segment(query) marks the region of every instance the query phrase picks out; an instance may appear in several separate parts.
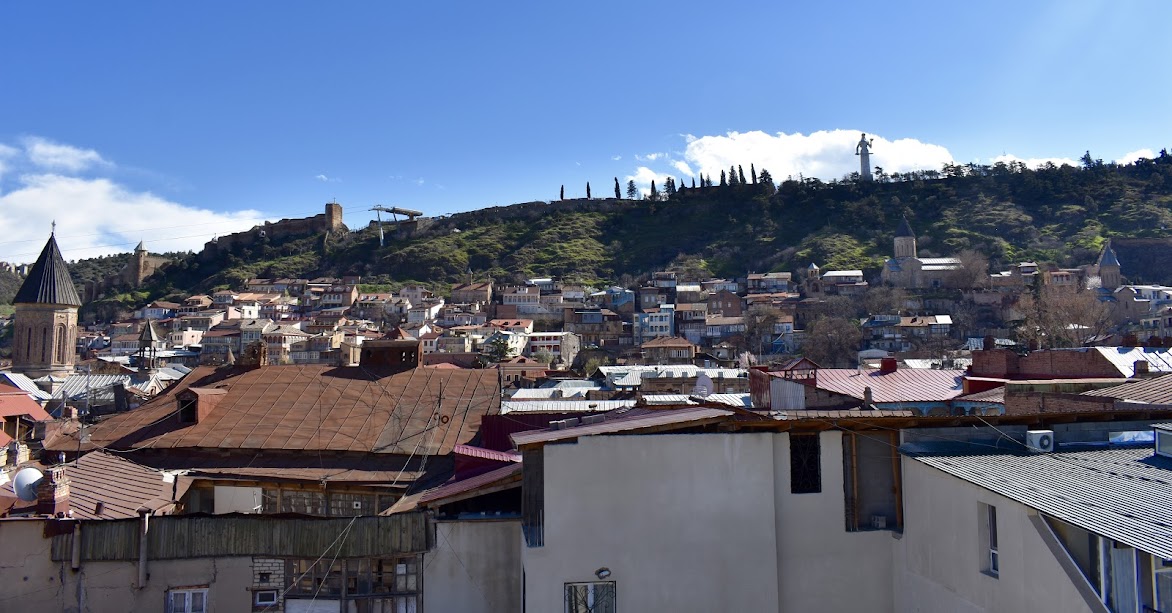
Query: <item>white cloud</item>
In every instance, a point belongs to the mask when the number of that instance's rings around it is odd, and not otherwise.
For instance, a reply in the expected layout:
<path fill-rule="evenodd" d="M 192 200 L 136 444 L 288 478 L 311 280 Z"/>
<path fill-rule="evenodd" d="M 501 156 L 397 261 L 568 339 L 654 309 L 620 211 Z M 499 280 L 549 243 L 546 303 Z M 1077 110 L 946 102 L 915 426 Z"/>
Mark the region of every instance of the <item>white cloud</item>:
<path fill-rule="evenodd" d="M 666 178 L 673 175 L 657 172 L 645 166 L 637 167 L 636 172 L 632 175 L 628 175 L 624 178 L 623 183 L 634 180 L 640 192 L 645 195 L 650 194 L 650 184 L 654 180 L 658 191 L 662 192 Z"/>
<path fill-rule="evenodd" d="M 640 155 L 636 154 L 635 159 L 642 162 L 652 162 L 666 157 L 666 153 L 657 152 L 644 155 Z"/>
<path fill-rule="evenodd" d="M 768 169 L 775 182 L 800 175 L 828 180 L 840 178 L 859 169 L 859 159 L 855 154 L 861 131 L 838 129 L 804 134 L 769 134 L 761 131 L 731 132 L 725 135 L 697 137 L 685 134 L 685 159 L 706 176 L 718 177 L 721 171 L 738 164 L 746 169 L 753 163 L 757 170 Z M 889 140 L 883 137 L 869 134 L 868 139 L 874 139 L 870 158 L 872 166 L 882 167 L 887 173 L 926 169 L 939 169 L 953 158 L 945 147 L 912 139 Z"/>
<path fill-rule="evenodd" d="M 611 157 L 612 161 L 620 161 L 622 158 L 622 156 L 620 155 L 616 155 Z"/>
<path fill-rule="evenodd" d="M 314 177 L 317 181 L 331 183 L 341 182 L 341 180 L 335 177 L 331 177 L 327 175 L 323 174 L 319 174 Z"/>
<path fill-rule="evenodd" d="M 245 230 L 263 221 L 262 215 L 252 210 L 229 213 L 221 213 L 169 201 L 147 192 L 136 192 L 105 178 L 82 178 L 51 174 L 21 175 L 17 189 L 0 194 L 0 227 L 6 228 L 0 244 L 0 260 L 19 263 L 34 261 L 48 235 L 51 222 L 56 221 L 56 237 L 67 260 L 131 251 L 140 239 L 151 252 L 199 250 L 214 236 Z"/>
<path fill-rule="evenodd" d="M 1121 164 L 1130 164 L 1135 162 L 1139 159 L 1155 159 L 1157 156 L 1153 150 L 1149 148 L 1144 148 L 1138 150 L 1126 153 L 1116 161 Z"/>
<path fill-rule="evenodd" d="M 414 181 L 416 185 L 421 186 L 425 184 L 425 180 L 423 177 L 419 177 Z"/>
<path fill-rule="evenodd" d="M 105 160 L 95 151 L 91 149 L 83 149 L 67 145 L 56 143 L 40 137 L 29 137 L 24 140 L 25 151 L 30 162 L 39 167 L 43 168 L 73 172 L 79 172 L 96 165 L 109 166 L 112 165 Z"/>
<path fill-rule="evenodd" d="M 686 176 L 692 176 L 693 174 L 692 170 L 687 163 L 679 160 L 672 160 L 671 165 L 683 175 Z"/>
<path fill-rule="evenodd" d="M 20 152 L 20 149 L 2 144 L 0 144 L 0 180 L 9 169 L 9 161 L 18 156 Z"/>
<path fill-rule="evenodd" d="M 1080 162 L 1069 158 L 1060 158 L 1056 157 L 1046 158 L 1020 158 L 1012 154 L 1005 154 L 992 158 L 990 164 L 995 164 L 1001 162 L 1008 164 L 1012 162 L 1024 162 L 1027 167 L 1031 169 L 1036 169 L 1041 167 L 1048 163 L 1052 163 L 1056 166 L 1070 165 L 1076 167 L 1080 166 Z"/>

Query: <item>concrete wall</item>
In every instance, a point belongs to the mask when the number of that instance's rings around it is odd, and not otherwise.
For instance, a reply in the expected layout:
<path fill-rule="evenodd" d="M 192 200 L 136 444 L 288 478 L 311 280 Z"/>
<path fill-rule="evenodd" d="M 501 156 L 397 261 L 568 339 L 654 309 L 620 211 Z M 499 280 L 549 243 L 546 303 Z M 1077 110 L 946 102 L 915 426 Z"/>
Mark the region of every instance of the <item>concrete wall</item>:
<path fill-rule="evenodd" d="M 889 531 L 846 532 L 842 435 L 838 430 L 820 434 L 822 493 L 791 494 L 789 434 L 775 434 L 773 459 L 776 499 L 776 558 L 780 611 L 861 611 L 876 612 L 893 611 L 892 576 L 892 550 L 895 532 Z"/>
<path fill-rule="evenodd" d="M 894 552 L 895 570 L 894 584 L 895 610 L 911 613 L 949 611 L 968 613 L 1028 611 L 1033 613 L 1049 611 L 1060 612 L 1090 611 L 1077 589 L 1031 523 L 1024 506 L 911 459 L 903 458 L 905 532 Z M 979 502 L 994 506 L 997 510 L 1000 573 L 996 578 L 981 571 L 986 550 L 980 540 Z"/>
<path fill-rule="evenodd" d="M 564 583 L 597 581 L 595 571 L 603 566 L 611 570 L 620 611 L 778 611 L 777 564 L 774 509 L 773 434 L 709 434 L 582 438 L 577 444 L 545 446 L 545 547 L 522 547 L 527 611 L 563 611 Z"/>
<path fill-rule="evenodd" d="M 521 532 L 519 519 L 506 520 L 465 520 L 436 522 L 435 548 L 424 555 L 424 608 L 429 611 L 458 611 L 468 613 L 489 613 L 521 610 Z"/>
<path fill-rule="evenodd" d="M 208 591 L 208 613 L 252 612 L 252 594 L 249 588 L 252 582 L 251 557 L 243 557 L 156 561 L 148 563 L 148 580 L 145 589 L 136 589 L 137 564 L 125 562 L 85 562 L 79 571 L 70 570 L 69 562 L 57 563 L 51 561 L 49 553 L 50 540 L 43 537 L 43 522 L 36 520 L 11 520 L 0 522 L 0 539 L 5 555 L 0 556 L 0 585 L 5 586 L 0 598 L 0 612 L 49 611 L 100 613 L 152 612 L 164 610 L 165 594 L 171 588 L 214 584 Z"/>

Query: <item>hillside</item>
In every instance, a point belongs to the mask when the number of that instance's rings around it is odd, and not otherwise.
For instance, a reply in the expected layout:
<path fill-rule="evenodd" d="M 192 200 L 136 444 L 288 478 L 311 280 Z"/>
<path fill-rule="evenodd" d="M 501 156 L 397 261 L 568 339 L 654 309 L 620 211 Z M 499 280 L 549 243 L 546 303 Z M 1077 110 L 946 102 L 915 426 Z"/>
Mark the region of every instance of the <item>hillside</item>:
<path fill-rule="evenodd" d="M 882 177 L 874 183 L 787 181 L 778 186 L 759 184 L 681 190 L 665 201 L 581 200 L 530 203 L 484 209 L 438 218 L 417 236 L 400 240 L 388 232 L 387 245 L 379 249 L 377 229 L 368 228 L 339 235 L 312 235 L 274 243 L 264 238 L 210 258 L 195 254 L 182 259 L 144 290 L 152 297 L 238 285 L 246 278 L 359 274 L 373 283 L 425 282 L 441 287 L 466 278 L 468 270 L 504 281 L 540 275 L 592 283 L 630 281 L 651 271 L 672 267 L 715 276 L 742 276 L 751 271 L 797 270 L 814 261 L 824 268 L 858 268 L 875 275 L 890 252 L 892 233 L 904 214 L 918 235 L 921 256 L 941 256 L 972 248 L 986 253 L 994 267 L 1028 259 L 1065 265 L 1090 263 L 1106 237 L 1148 239 L 1121 251 L 1125 275 L 1133 281 L 1172 283 L 1172 268 L 1141 254 L 1154 249 L 1170 253 L 1167 228 L 1172 225 L 1172 155 L 1123 166 L 1085 159 L 1082 167 L 1050 167 L 1032 171 L 1016 164 L 948 166 L 943 170 Z"/>

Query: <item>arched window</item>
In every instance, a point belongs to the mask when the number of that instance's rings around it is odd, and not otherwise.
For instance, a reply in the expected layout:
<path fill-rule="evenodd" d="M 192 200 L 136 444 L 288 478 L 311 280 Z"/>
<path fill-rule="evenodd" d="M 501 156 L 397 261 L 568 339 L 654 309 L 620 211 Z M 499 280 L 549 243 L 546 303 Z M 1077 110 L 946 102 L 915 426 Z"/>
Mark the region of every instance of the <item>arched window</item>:
<path fill-rule="evenodd" d="M 27 328 L 25 348 L 25 356 L 26 360 L 32 360 L 32 356 L 33 332 L 31 328 Z"/>
<path fill-rule="evenodd" d="M 56 363 L 63 363 L 67 362 L 66 356 L 67 338 L 66 328 L 63 324 L 59 324 L 56 329 L 57 335 L 56 342 L 57 350 Z"/>
<path fill-rule="evenodd" d="M 47 326 L 42 326 L 41 351 L 41 361 L 44 363 L 49 363 L 51 346 L 49 339 L 49 330 Z"/>

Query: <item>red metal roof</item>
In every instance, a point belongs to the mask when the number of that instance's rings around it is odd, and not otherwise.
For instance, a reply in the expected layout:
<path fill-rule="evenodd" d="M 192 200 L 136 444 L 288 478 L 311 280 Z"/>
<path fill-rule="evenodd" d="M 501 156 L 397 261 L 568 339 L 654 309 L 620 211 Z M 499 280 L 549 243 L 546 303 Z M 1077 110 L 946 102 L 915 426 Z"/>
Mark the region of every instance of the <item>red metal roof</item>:
<path fill-rule="evenodd" d="M 462 455 L 484 459 L 505 462 L 521 462 L 521 456 L 518 452 L 500 451 L 467 445 L 456 445 L 453 450 L 455 454 Z"/>
<path fill-rule="evenodd" d="M 423 493 L 418 500 L 419 504 L 432 503 L 476 490 L 483 487 L 502 484 L 515 480 L 515 487 L 520 487 L 522 468 L 521 464 L 517 463 L 504 466 L 500 468 L 465 479 L 449 483 Z"/>
<path fill-rule="evenodd" d="M 344 451 L 386 454 L 448 454 L 455 445 L 469 442 L 478 431 L 481 415 L 499 412 L 500 401 L 496 371 L 419 368 L 388 374 L 363 367 L 337 367 L 322 365 L 293 365 L 221 370 L 200 367 L 162 395 L 138 409 L 110 417 L 92 428 L 89 445 L 118 448 L 136 447 L 226 449 L 270 449 L 300 451 Z M 225 390 L 212 409 L 195 424 L 180 422 L 176 394 L 189 387 Z M 59 437 L 50 443 L 64 450 L 77 449 L 75 437 Z"/>
<path fill-rule="evenodd" d="M 871 387 L 873 403 L 937 402 L 951 399 L 963 394 L 962 381 L 964 370 L 902 369 L 887 373 L 876 370 L 838 369 L 817 369 L 816 384 L 818 388 L 863 400 L 864 388 Z M 777 377 L 782 373 L 769 373 Z"/>
<path fill-rule="evenodd" d="M 0 418 L 24 416 L 36 421 L 46 421 L 53 418 L 23 390 L 9 385 L 0 385 Z"/>

